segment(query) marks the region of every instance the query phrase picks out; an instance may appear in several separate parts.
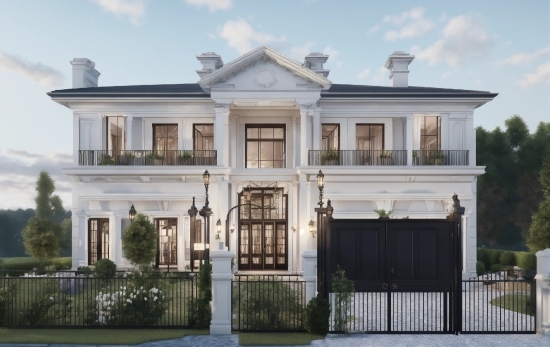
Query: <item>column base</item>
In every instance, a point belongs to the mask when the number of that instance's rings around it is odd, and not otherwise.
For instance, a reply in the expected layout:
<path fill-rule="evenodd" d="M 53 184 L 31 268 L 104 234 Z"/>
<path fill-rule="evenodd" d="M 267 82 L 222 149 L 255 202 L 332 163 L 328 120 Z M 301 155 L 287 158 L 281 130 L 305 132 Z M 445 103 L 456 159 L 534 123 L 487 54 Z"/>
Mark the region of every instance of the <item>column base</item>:
<path fill-rule="evenodd" d="M 230 324 L 217 324 L 215 325 L 210 325 L 210 335 L 229 335 L 232 333 L 232 329 Z"/>

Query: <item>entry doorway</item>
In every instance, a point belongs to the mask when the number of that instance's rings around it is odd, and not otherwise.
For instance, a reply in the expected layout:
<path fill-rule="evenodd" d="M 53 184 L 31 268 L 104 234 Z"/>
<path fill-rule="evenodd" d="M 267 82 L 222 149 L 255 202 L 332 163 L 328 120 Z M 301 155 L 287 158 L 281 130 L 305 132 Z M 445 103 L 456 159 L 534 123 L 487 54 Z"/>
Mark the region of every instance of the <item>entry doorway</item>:
<path fill-rule="evenodd" d="M 157 263 L 158 266 L 177 266 L 177 218 L 161 218 L 155 219 L 155 223 L 158 233 L 158 240 Z"/>

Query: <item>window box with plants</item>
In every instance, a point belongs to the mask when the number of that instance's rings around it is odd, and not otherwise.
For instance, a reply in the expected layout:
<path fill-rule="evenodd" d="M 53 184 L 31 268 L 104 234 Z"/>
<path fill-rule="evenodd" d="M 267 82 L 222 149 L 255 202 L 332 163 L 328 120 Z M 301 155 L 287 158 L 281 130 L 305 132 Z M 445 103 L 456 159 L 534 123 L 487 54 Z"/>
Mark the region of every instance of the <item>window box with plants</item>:
<path fill-rule="evenodd" d="M 443 165 L 445 162 L 446 157 L 445 156 L 443 153 L 439 152 L 435 152 L 430 154 L 430 164 L 435 165 Z"/>
<path fill-rule="evenodd" d="M 188 150 L 186 150 L 179 154 L 177 158 L 177 164 L 180 165 L 193 165 L 193 155 L 192 151 Z"/>
<path fill-rule="evenodd" d="M 413 163 L 411 163 L 415 166 L 416 166 L 420 165 L 419 152 L 418 150 L 413 150 L 412 153 L 412 157 Z"/>
<path fill-rule="evenodd" d="M 329 150 L 324 152 L 321 156 L 321 165 L 338 165 L 339 156 L 338 155 L 338 151 L 334 150 Z"/>
<path fill-rule="evenodd" d="M 146 159 L 147 165 L 153 165 L 157 166 L 159 165 L 163 165 L 164 159 L 165 159 L 163 155 L 161 155 L 157 152 L 152 152 L 146 156 Z"/>
<path fill-rule="evenodd" d="M 392 153 L 388 151 L 384 151 L 378 156 L 380 165 L 385 165 L 383 166 L 392 165 Z"/>
<path fill-rule="evenodd" d="M 130 152 L 125 152 L 123 153 L 117 157 L 117 162 L 121 165 L 135 165 L 134 163 L 135 157 L 134 153 Z"/>
<path fill-rule="evenodd" d="M 115 161 L 112 156 L 108 155 L 104 155 L 101 159 L 99 163 L 99 165 L 104 166 L 109 166 L 117 164 L 115 162 Z"/>

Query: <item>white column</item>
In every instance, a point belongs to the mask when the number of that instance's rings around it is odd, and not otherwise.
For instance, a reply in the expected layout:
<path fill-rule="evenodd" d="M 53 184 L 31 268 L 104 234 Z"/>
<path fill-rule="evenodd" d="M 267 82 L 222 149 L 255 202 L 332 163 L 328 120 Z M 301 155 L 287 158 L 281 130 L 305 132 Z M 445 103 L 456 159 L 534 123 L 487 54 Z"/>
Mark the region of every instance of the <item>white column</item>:
<path fill-rule="evenodd" d="M 298 208 L 299 210 L 298 199 L 298 183 L 294 182 L 292 184 L 292 191 L 290 199 L 291 201 L 291 209 L 290 211 L 291 221 L 290 229 L 288 233 L 289 234 L 291 249 L 289 266 L 293 273 L 299 269 L 300 263 L 298 238 L 299 240 L 299 215 Z M 293 230 L 292 228 L 296 228 Z"/>
<path fill-rule="evenodd" d="M 302 107 L 300 109 L 300 116 L 301 114 L 300 123 L 300 166 L 304 167 L 308 165 L 308 153 L 307 134 L 307 130 L 308 126 L 307 122 L 308 110 Z"/>
<path fill-rule="evenodd" d="M 237 136 L 238 132 L 237 127 L 238 116 L 231 116 L 230 121 L 230 131 L 229 133 L 231 141 L 230 143 L 231 149 L 231 153 L 230 157 L 231 165 L 232 169 L 237 167 L 237 156 L 243 154 L 238 154 L 237 151 Z"/>
<path fill-rule="evenodd" d="M 78 114 L 73 114 L 73 163 L 76 167 L 77 166 L 79 162 L 80 138 L 80 119 Z"/>
<path fill-rule="evenodd" d="M 299 158 L 301 153 L 300 147 L 301 148 L 299 140 L 298 132 L 298 128 L 299 118 L 297 117 L 292 117 L 292 134 L 293 142 L 291 148 L 293 148 L 294 149 L 292 155 L 292 167 L 295 167 L 300 166 L 300 162 Z"/>
<path fill-rule="evenodd" d="M 224 242 L 219 242 L 219 250 L 209 252 L 212 263 L 212 318 L 210 326 L 210 335 L 231 335 L 231 283 L 233 276 L 231 269 L 231 259 L 234 255 L 232 252 L 224 250 Z"/>
<path fill-rule="evenodd" d="M 129 115 L 128 115 L 126 119 L 126 145 L 125 149 L 128 150 L 132 150 L 134 149 L 132 141 L 133 139 L 133 132 L 132 134 L 133 126 L 133 116 Z"/>
<path fill-rule="evenodd" d="M 226 233 L 225 226 L 225 219 L 227 215 L 229 208 L 229 181 L 228 183 L 229 177 L 227 176 L 221 176 L 219 182 L 218 197 L 219 205 L 218 203 L 219 218 L 222 224 L 222 231 L 220 235 L 220 240 L 224 241 L 227 246 L 228 243 L 225 237 Z M 231 236 L 229 230 L 229 238 Z M 217 219 L 213 222 L 216 223 Z"/>
<path fill-rule="evenodd" d="M 455 149 L 457 148 L 451 148 L 451 137 L 455 138 L 456 134 L 451 134 L 449 130 L 450 130 L 450 115 L 448 114 L 442 113 L 444 114 L 440 114 L 441 124 L 441 150 Z"/>
<path fill-rule="evenodd" d="M 128 214 L 128 210 L 118 210 L 113 212 L 114 218 L 113 217 L 114 226 L 111 230 L 109 237 L 110 249 L 110 259 L 116 263 L 117 267 L 121 266 L 122 256 L 122 242 L 123 220 L 124 218 L 129 219 Z"/>
<path fill-rule="evenodd" d="M 229 166 L 229 108 L 228 104 L 217 104 L 215 108 L 216 113 L 215 120 L 214 134 L 215 134 L 214 142 L 218 157 L 217 161 L 218 166 L 227 167 Z"/>
<path fill-rule="evenodd" d="M 536 253 L 537 259 L 537 275 L 535 276 L 536 282 L 536 329 L 537 333 L 541 333 L 543 335 L 550 335 L 550 286 L 547 281 L 550 270 L 550 248 Z"/>
<path fill-rule="evenodd" d="M 72 266 L 74 270 L 80 266 L 87 266 L 86 248 L 87 250 L 86 223 L 86 212 L 73 212 L 72 245 Z"/>
<path fill-rule="evenodd" d="M 316 296 L 317 292 L 316 284 L 317 266 L 317 250 L 309 250 L 302 253 L 302 269 L 303 273 L 302 277 L 306 283 L 306 293 L 305 295 L 306 303 Z"/>
<path fill-rule="evenodd" d="M 407 151 L 407 166 L 412 166 L 413 162 L 413 142 L 414 137 L 413 122 L 413 115 L 411 114 L 407 114 L 406 117 L 406 141 L 405 148 Z"/>
<path fill-rule="evenodd" d="M 321 148 L 321 123 L 320 110 L 321 109 L 317 108 L 313 111 L 313 140 L 312 142 L 314 151 L 315 150 L 320 150 Z"/>
<path fill-rule="evenodd" d="M 464 149 L 468 149 L 469 159 L 469 166 L 476 166 L 476 131 L 474 125 L 473 116 L 473 112 L 466 113 L 465 132 L 465 136 Z"/>

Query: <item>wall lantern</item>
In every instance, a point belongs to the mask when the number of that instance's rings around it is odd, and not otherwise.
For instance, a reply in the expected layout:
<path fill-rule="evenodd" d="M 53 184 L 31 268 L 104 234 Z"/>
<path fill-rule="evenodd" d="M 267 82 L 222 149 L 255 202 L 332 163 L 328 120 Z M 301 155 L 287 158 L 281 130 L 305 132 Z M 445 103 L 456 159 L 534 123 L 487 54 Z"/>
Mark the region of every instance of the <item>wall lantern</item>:
<path fill-rule="evenodd" d="M 283 188 L 281 187 L 280 189 L 277 184 L 278 183 L 275 183 L 273 196 L 274 198 L 275 204 L 279 204 L 278 203 L 280 200 L 282 194 Z"/>
<path fill-rule="evenodd" d="M 129 212 L 129 217 L 130 221 L 133 221 L 137 213 L 137 211 L 135 209 L 133 204 L 132 204 L 130 209 Z"/>
<path fill-rule="evenodd" d="M 317 183 L 319 190 L 319 200 L 318 204 L 322 209 L 323 205 L 323 198 L 324 180 L 324 175 L 320 169 L 319 172 L 316 177 L 317 177 Z"/>
<path fill-rule="evenodd" d="M 219 240 L 220 240 L 220 235 L 222 227 L 222 224 L 220 219 L 218 219 L 218 221 L 216 223 L 216 233 L 217 231 L 216 239 Z"/>
<path fill-rule="evenodd" d="M 308 224 L 310 233 L 312 234 L 312 237 L 315 237 L 317 231 L 314 226 L 314 222 L 315 221 L 311 220 L 310 221 Z"/>

